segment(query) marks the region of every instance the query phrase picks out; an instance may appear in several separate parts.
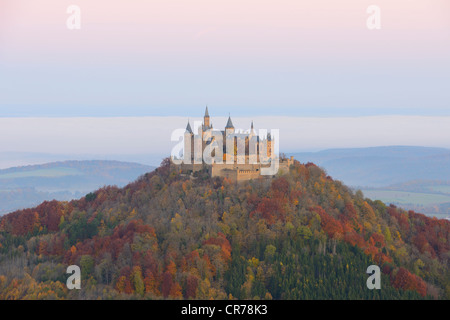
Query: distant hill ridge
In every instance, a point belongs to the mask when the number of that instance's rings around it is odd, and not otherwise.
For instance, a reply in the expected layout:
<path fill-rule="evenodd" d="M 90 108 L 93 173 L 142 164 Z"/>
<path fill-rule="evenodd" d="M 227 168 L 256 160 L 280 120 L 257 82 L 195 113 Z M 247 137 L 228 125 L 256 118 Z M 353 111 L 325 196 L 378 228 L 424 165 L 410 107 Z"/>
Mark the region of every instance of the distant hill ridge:
<path fill-rule="evenodd" d="M 442 148 L 400 146 L 386 146 L 382 147 L 344 149 L 333 149 L 316 152 L 296 153 L 295 157 L 301 161 L 311 161 L 322 167 L 332 176 L 355 188 L 360 188 L 368 196 L 373 199 L 379 199 L 387 203 L 393 203 L 402 207 L 442 218 L 450 216 L 450 150 Z"/>
<path fill-rule="evenodd" d="M 31 171 L 35 170 L 52 168 L 63 167 L 67 167 L 86 170 L 92 169 L 99 170 L 107 170 L 112 167 L 123 168 L 154 168 L 154 167 L 132 162 L 127 162 L 111 160 L 68 160 L 66 161 L 58 161 L 41 164 L 20 166 L 3 169 L 0 169 L 0 180 L 2 175 L 6 173 Z"/>
<path fill-rule="evenodd" d="M 81 196 L 104 185 L 112 185 L 123 186 L 141 175 L 154 169 L 154 167 L 136 163 L 104 160 L 89 160 L 85 161 L 63 161 L 9 168 L 0 170 L 0 214 L 23 208 L 30 207 L 47 200 L 70 200 Z"/>
<path fill-rule="evenodd" d="M 425 147 L 399 146 L 387 146 L 383 147 L 358 148 L 340 149 L 332 149 L 316 152 L 293 153 L 294 156 L 301 161 L 311 161 L 324 168 L 335 178 L 343 181 L 347 184 L 353 186 L 359 186 L 382 187 L 402 183 L 413 180 L 450 180 L 450 149 Z"/>

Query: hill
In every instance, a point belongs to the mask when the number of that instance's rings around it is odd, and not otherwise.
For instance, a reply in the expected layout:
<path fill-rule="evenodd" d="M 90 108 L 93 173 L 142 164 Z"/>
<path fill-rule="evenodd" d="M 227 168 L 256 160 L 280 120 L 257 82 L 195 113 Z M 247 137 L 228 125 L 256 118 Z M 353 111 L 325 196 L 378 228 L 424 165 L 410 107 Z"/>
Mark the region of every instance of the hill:
<path fill-rule="evenodd" d="M 325 168 L 329 174 L 351 186 L 358 186 L 383 187 L 391 185 L 403 183 L 413 180 L 450 180 L 450 150 L 442 148 L 416 147 L 402 146 L 387 146 L 385 147 L 359 148 L 339 149 L 332 149 L 316 152 L 298 153 L 294 153 L 295 158 L 301 161 L 310 161 Z"/>
<path fill-rule="evenodd" d="M 155 168 L 148 166 L 135 163 L 112 161 L 94 161 L 69 161 L 55 162 L 39 165 L 33 165 L 4 169 L 0 170 L 0 215 L 18 209 L 34 206 L 46 200 L 71 200 L 80 197 L 88 192 L 99 188 L 106 185 L 116 185 L 121 187 L 145 173 Z"/>
<path fill-rule="evenodd" d="M 335 181 L 316 165 L 295 162 L 289 173 L 270 180 L 261 179 L 235 184 L 223 178 L 211 178 L 203 171 L 192 177 L 180 174 L 166 159 L 160 167 L 123 188 L 105 187 L 71 202 L 46 202 L 33 209 L 22 210 L 3 216 L 0 221 L 0 299 L 142 299 L 232 299 L 395 299 L 450 298 L 450 222 L 428 217 L 364 198 L 360 192 L 354 193 L 339 181 Z M 67 265 L 78 264 L 82 271 L 82 290 L 68 290 L 65 286 Z M 382 290 L 368 290 L 366 268 L 374 263 L 382 268 Z"/>
<path fill-rule="evenodd" d="M 416 210 L 432 216 L 445 217 L 450 216 L 450 149 L 439 148 L 397 146 L 385 147 L 360 148 L 346 149 L 331 149 L 318 152 L 298 153 L 294 154 L 296 158 L 302 161 L 311 161 L 326 169 L 331 176 L 342 181 L 348 185 L 357 188 L 361 188 L 363 192 L 373 199 L 379 199 L 385 202 L 401 206 L 407 209 Z"/>

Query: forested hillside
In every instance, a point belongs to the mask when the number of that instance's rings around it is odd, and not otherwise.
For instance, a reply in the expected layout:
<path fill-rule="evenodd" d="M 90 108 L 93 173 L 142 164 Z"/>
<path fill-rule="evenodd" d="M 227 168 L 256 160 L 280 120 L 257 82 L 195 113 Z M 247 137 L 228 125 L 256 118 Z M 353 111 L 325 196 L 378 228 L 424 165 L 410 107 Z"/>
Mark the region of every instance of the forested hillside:
<path fill-rule="evenodd" d="M 211 178 L 204 172 L 197 173 L 194 178 L 180 174 L 166 159 L 159 168 L 123 188 L 105 187 L 76 201 L 66 202 L 46 202 L 35 208 L 13 212 L 0 219 L 0 299 L 267 299 L 397 299 L 450 298 L 450 222 L 428 217 L 364 198 L 360 192 L 353 194 L 349 188 L 334 180 L 313 164 L 300 164 L 297 160 L 288 173 L 269 180 L 263 179 L 237 184 L 221 178 Z M 80 265 L 82 273 L 82 290 L 67 290 L 66 285 L 66 267 L 73 264 Z M 382 290 L 368 290 L 366 269 L 373 263 L 382 268 Z"/>

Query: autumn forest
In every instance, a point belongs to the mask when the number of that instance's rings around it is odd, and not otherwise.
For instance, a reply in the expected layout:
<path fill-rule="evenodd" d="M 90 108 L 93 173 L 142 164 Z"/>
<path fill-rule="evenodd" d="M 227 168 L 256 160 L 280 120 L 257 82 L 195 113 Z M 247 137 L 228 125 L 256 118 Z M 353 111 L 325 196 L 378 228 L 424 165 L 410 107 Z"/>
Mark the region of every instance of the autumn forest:
<path fill-rule="evenodd" d="M 13 212 L 0 218 L 0 299 L 386 299 L 450 299 L 450 221 L 433 218 L 365 198 L 360 191 L 354 192 L 312 163 L 304 164 L 295 161 L 288 174 L 280 174 L 271 179 L 259 179 L 236 184 L 224 178 L 212 178 L 205 172 L 198 172 L 191 176 L 182 174 L 165 159 L 160 167 L 122 188 L 108 186 L 91 193 L 80 199 L 68 202 L 45 202 L 34 208 Z M 382 269 L 381 290 L 369 290 L 366 285 L 368 265 L 377 265 Z M 81 269 L 81 290 L 69 290 L 66 286 L 68 265 L 78 265 Z"/>

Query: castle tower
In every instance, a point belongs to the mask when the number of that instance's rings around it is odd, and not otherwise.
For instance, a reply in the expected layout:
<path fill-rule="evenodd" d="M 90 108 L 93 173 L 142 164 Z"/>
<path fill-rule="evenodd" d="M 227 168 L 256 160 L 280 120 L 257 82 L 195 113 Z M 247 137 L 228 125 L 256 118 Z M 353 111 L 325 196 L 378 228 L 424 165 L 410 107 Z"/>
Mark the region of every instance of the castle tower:
<path fill-rule="evenodd" d="M 272 156 L 272 149 L 273 143 L 272 138 L 270 133 L 268 133 L 267 138 L 267 155 L 270 159 Z"/>
<path fill-rule="evenodd" d="M 192 162 L 193 148 L 193 137 L 194 135 L 191 127 L 189 121 L 188 122 L 185 133 L 184 134 L 184 161 L 185 164 L 191 164 Z"/>
<path fill-rule="evenodd" d="M 206 129 L 210 128 L 210 118 L 208 110 L 208 109 L 207 105 L 206 108 L 204 118 L 204 125 Z"/>
<path fill-rule="evenodd" d="M 237 162 L 235 157 L 237 148 L 237 142 L 234 136 L 235 129 L 231 120 L 231 117 L 229 116 L 225 129 L 224 136 L 225 149 L 226 151 L 224 154 L 227 163 L 233 162 Z"/>
<path fill-rule="evenodd" d="M 225 128 L 225 134 L 227 135 L 231 134 L 235 132 L 235 129 L 231 120 L 231 117 L 229 116 L 226 127 Z"/>
<path fill-rule="evenodd" d="M 248 142 L 246 146 L 246 153 L 248 156 L 248 163 L 252 164 L 256 164 L 258 161 L 258 138 L 254 130 L 254 125 L 252 120 L 251 125 L 251 127 L 250 132 L 247 138 Z"/>

